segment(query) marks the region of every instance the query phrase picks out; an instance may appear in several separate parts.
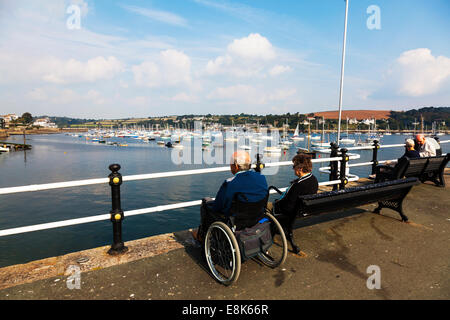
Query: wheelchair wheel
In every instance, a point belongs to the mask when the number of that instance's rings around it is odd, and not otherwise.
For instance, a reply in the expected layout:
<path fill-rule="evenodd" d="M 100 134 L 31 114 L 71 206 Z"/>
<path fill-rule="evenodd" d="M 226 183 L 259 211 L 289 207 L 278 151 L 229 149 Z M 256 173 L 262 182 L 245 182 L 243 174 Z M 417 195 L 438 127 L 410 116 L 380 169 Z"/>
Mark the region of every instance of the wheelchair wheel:
<path fill-rule="evenodd" d="M 213 276 L 221 283 L 228 286 L 236 281 L 239 276 L 241 268 L 241 257 L 239 247 L 236 239 L 230 228 L 224 222 L 214 222 L 209 228 L 206 234 L 204 249 L 206 260 Z"/>
<path fill-rule="evenodd" d="M 282 227 L 275 217 L 273 215 L 266 211 L 266 217 L 270 220 L 272 237 L 274 242 L 270 248 L 266 252 L 262 253 L 258 253 L 258 257 L 260 261 L 271 268 L 275 268 L 279 266 L 285 262 L 287 255 L 288 247 L 286 237 Z"/>

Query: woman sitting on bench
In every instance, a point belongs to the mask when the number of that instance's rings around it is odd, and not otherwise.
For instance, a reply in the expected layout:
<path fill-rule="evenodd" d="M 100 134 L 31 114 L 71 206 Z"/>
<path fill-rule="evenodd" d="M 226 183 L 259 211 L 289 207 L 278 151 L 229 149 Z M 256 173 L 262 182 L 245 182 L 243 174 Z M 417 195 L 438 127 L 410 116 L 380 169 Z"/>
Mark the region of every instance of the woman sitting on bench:
<path fill-rule="evenodd" d="M 392 175 L 400 168 L 404 167 L 406 162 L 410 159 L 420 158 L 419 152 L 415 150 L 415 143 L 413 139 L 405 139 L 405 152 L 402 157 L 401 157 L 396 161 L 386 161 L 384 165 L 378 165 L 376 168 L 376 173 L 372 175 L 369 175 L 369 178 L 375 178 L 375 182 L 380 182 L 392 179 Z"/>
<path fill-rule="evenodd" d="M 298 197 L 302 195 L 316 194 L 318 190 L 318 181 L 312 173 L 312 166 L 311 157 L 308 155 L 300 153 L 295 156 L 292 160 L 294 173 L 298 178 L 292 181 L 287 190 L 282 194 L 280 199 L 276 200 L 273 205 L 270 201 L 268 204 L 268 209 L 272 211 L 276 214 L 281 214 L 289 216 L 295 216 L 296 213 Z"/>

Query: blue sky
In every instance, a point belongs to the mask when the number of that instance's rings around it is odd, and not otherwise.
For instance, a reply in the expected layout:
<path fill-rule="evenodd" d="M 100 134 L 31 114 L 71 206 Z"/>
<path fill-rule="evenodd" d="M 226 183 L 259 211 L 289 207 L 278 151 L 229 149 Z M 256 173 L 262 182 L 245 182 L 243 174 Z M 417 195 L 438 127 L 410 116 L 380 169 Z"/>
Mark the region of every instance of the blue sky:
<path fill-rule="evenodd" d="M 334 110 L 338 108 L 341 58 L 345 8 L 345 0 L 299 1 L 216 1 L 210 0 L 132 1 L 56 0 L 50 1 L 0 0 L 0 114 L 30 112 L 35 115 L 47 115 L 93 118 L 141 117 L 180 114 L 224 114 L 241 113 L 274 114 Z M 350 0 L 343 109 L 385 109 L 402 110 L 424 106 L 448 106 L 450 99 L 450 42 L 449 1 L 387 0 Z M 380 29 L 369 30 L 367 23 L 374 13 L 366 11 L 372 4 L 379 8 Z M 68 28 L 74 13 L 66 11 L 73 4 L 80 10 L 80 28 Z"/>

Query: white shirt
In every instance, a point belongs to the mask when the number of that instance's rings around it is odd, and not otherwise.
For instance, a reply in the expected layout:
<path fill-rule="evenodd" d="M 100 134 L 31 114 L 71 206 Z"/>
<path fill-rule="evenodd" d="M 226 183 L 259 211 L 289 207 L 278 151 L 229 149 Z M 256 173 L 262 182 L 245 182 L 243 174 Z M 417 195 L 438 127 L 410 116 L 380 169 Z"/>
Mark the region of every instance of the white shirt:
<path fill-rule="evenodd" d="M 436 140 L 432 138 L 425 138 L 425 143 L 420 147 L 419 151 L 420 157 L 425 157 L 436 156 L 436 150 L 439 149 L 440 149 L 440 147 Z"/>

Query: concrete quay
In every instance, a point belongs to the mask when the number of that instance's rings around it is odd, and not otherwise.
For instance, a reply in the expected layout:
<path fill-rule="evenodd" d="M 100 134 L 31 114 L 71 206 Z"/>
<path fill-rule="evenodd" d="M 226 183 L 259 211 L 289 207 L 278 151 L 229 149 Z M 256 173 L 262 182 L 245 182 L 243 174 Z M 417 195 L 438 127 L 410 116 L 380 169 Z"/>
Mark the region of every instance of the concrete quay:
<path fill-rule="evenodd" d="M 120 256 L 110 256 L 106 253 L 108 246 L 0 269 L 0 300 L 164 300 L 269 300 L 352 299 L 377 300 L 406 299 L 448 300 L 450 295 L 450 173 L 448 167 L 445 174 L 447 188 L 436 187 L 431 183 L 422 184 L 414 187 L 404 201 L 404 211 L 409 219 L 408 223 L 401 222 L 398 214 L 390 209 L 383 209 L 380 215 L 372 213 L 376 205 L 369 205 L 339 213 L 307 218 L 297 222 L 295 232 L 296 241 L 301 247 L 302 255 L 289 254 L 284 265 L 275 269 L 270 269 L 253 260 L 243 263 L 240 277 L 234 285 L 226 287 L 214 281 L 201 257 L 200 248 L 192 238 L 189 230 L 127 242 L 128 252 Z M 368 271 L 369 266 L 379 266 L 381 278 L 381 289 L 368 289 L 367 282 L 373 271 Z M 73 287 L 74 282 L 69 278 L 73 273 L 69 266 L 77 266 L 81 272 L 79 289 Z"/>

